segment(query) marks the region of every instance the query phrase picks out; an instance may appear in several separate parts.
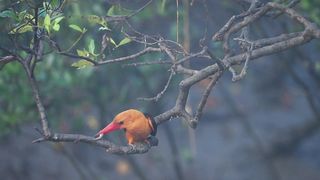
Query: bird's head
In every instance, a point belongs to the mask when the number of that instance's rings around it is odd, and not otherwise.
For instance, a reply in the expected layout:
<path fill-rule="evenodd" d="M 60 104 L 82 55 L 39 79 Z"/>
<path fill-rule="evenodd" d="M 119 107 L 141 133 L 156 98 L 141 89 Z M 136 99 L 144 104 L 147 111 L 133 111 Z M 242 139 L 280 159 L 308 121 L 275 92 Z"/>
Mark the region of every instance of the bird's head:
<path fill-rule="evenodd" d="M 138 119 L 143 118 L 145 117 L 143 113 L 137 110 L 131 109 L 123 112 L 122 112 L 115 116 L 115 117 L 112 122 L 108 124 L 105 128 L 98 132 L 97 136 L 96 134 L 97 139 L 103 138 L 102 137 L 102 136 L 111 132 L 122 129 L 127 130 L 129 130 L 135 127 L 138 122 Z"/>

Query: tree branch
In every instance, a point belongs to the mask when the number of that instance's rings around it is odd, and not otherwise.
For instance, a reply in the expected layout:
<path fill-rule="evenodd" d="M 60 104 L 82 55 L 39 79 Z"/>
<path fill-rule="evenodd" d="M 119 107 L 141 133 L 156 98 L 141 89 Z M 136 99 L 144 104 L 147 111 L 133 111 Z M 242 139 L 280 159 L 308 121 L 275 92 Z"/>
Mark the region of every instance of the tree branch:
<path fill-rule="evenodd" d="M 171 81 L 173 76 L 175 73 L 173 69 L 171 69 L 170 72 L 170 74 L 165 86 L 164 87 L 162 91 L 158 93 L 155 97 L 147 98 L 138 98 L 138 100 L 150 101 L 154 101 L 157 102 L 164 94 L 168 88 L 169 85 Z"/>
<path fill-rule="evenodd" d="M 131 55 L 118 58 L 107 60 L 100 61 L 96 64 L 99 65 L 101 65 L 113 63 L 125 61 L 132 59 L 134 59 L 147 53 L 154 52 L 161 52 L 161 49 L 159 48 L 148 47 L 144 49 L 143 50 Z"/>
<path fill-rule="evenodd" d="M 50 128 L 49 130 L 48 122 L 45 109 L 44 107 L 40 96 L 38 86 L 35 77 L 33 76 L 29 66 L 28 65 L 26 61 L 25 63 L 24 61 L 23 66 L 27 74 L 28 79 L 33 93 L 35 104 L 36 102 L 37 107 L 40 117 L 41 124 L 44 137 L 48 139 L 51 135 Z"/>
<path fill-rule="evenodd" d="M 46 137 L 42 137 L 33 141 L 33 143 L 37 143 L 45 141 L 58 142 L 71 142 L 75 143 L 80 142 L 97 146 L 105 148 L 108 153 L 117 154 L 117 155 L 132 154 L 138 154 L 145 153 L 153 146 L 155 146 L 155 144 L 142 143 L 136 144 L 133 146 L 128 145 L 126 146 L 119 146 L 109 141 L 105 140 L 96 140 L 94 137 L 77 134 L 62 134 L 56 133 Z"/>
<path fill-rule="evenodd" d="M 205 107 L 207 100 L 213 87 L 215 86 L 219 79 L 222 75 L 223 71 L 218 71 L 212 78 L 204 92 L 201 99 L 196 111 L 196 113 L 194 119 L 197 122 L 201 119 L 204 107 Z"/>
<path fill-rule="evenodd" d="M 223 42 L 224 56 L 222 60 L 215 61 L 214 63 L 200 70 L 195 70 L 184 67 L 183 63 L 197 57 L 203 57 L 208 51 L 210 59 L 215 59 L 206 46 L 196 53 L 186 53 L 180 44 L 168 40 L 158 39 L 148 36 L 146 36 L 141 33 L 134 31 L 145 38 L 149 37 L 154 41 L 148 48 L 146 42 L 135 41 L 144 45 L 144 49 L 134 54 L 113 59 L 96 61 L 88 57 L 84 57 L 63 52 L 59 50 L 58 46 L 52 46 L 58 49 L 58 53 L 73 58 L 84 59 L 92 63 L 96 66 L 127 61 L 137 58 L 147 53 L 156 52 L 160 52 L 168 56 L 172 62 L 172 71 L 164 88 L 157 96 L 151 99 L 158 100 L 166 91 L 175 72 L 188 75 L 179 84 L 179 90 L 175 104 L 172 108 L 154 118 L 158 125 L 173 118 L 180 117 L 184 119 L 190 127 L 195 128 L 201 116 L 208 97 L 211 91 L 225 70 L 229 68 L 233 65 L 245 63 L 243 70 L 244 74 L 246 70 L 248 62 L 257 58 L 280 52 L 290 48 L 304 44 L 316 38 L 320 38 L 320 31 L 317 27 L 294 10 L 275 3 L 270 2 L 263 6 L 256 7 L 255 2 L 251 1 L 251 6 L 247 11 L 239 15 L 233 17 L 213 36 L 213 40 Z M 231 53 L 229 43 L 231 35 L 242 30 L 258 20 L 268 12 L 275 9 L 287 14 L 289 18 L 303 25 L 304 30 L 300 32 L 284 34 L 279 36 L 250 41 L 250 45 L 246 52 L 235 54 Z M 92 137 L 76 134 L 65 134 L 51 133 L 49 127 L 44 107 L 39 94 L 36 79 L 32 76 L 32 72 L 28 64 L 22 62 L 24 68 L 27 74 L 33 93 L 34 98 L 40 115 L 43 136 L 33 142 L 53 141 L 51 142 L 81 142 L 106 148 L 108 153 L 119 154 L 126 154 L 145 153 L 155 144 L 140 143 L 133 146 L 119 146 L 105 140 L 97 140 Z M 186 103 L 188 99 L 190 88 L 197 83 L 208 78 L 212 78 L 204 92 L 194 116 L 186 111 Z M 135 12 L 137 13 L 141 11 L 153 1 L 149 1 L 146 5 Z M 249 42 L 245 37 L 244 42 Z M 172 48 L 172 42 L 176 48 Z"/>

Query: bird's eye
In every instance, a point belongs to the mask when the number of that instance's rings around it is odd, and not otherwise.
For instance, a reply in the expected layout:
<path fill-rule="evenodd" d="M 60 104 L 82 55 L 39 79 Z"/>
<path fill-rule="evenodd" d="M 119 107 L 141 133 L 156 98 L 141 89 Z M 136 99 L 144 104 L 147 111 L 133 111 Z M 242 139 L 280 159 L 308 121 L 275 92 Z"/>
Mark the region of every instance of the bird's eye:
<path fill-rule="evenodd" d="M 119 123 L 120 125 L 124 124 L 124 121 L 120 121 Z"/>

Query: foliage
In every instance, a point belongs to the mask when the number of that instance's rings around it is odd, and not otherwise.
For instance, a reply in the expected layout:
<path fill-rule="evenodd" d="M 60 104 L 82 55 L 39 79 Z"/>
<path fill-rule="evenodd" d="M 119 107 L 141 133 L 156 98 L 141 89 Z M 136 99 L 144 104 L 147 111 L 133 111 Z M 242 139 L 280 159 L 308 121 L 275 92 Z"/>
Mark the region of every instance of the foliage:
<path fill-rule="evenodd" d="M 320 2 L 317 0 L 302 0 L 301 2 L 301 6 L 304 11 L 307 12 L 308 12 L 308 16 L 315 22 L 319 25 L 320 25 L 320 11 L 319 6 L 320 8 Z"/>
<path fill-rule="evenodd" d="M 133 41 L 122 33 L 122 28 L 117 24 L 108 23 L 102 15 L 127 15 L 133 12 L 119 4 L 100 6 L 101 1 L 94 3 L 82 1 L 76 3 L 68 1 L 53 0 L 49 1 L 14 1 L 4 1 L 0 6 L 0 23 L 1 27 L 0 34 L 1 38 L 0 47 L 13 48 L 17 42 L 21 47 L 30 47 L 34 46 L 33 37 L 34 28 L 38 29 L 38 36 L 43 35 L 43 38 L 53 39 L 58 42 L 63 53 L 69 53 L 73 52 L 79 56 L 92 58 L 98 61 L 103 58 L 110 58 L 127 54 L 136 51 L 137 47 L 128 49 L 126 45 Z M 105 116 L 105 114 L 121 107 L 121 103 L 135 101 L 133 94 L 144 91 L 140 77 L 145 76 L 152 73 L 155 78 L 160 75 L 159 68 L 150 69 L 149 67 L 137 69 L 115 65 L 111 67 L 97 69 L 92 67 L 92 63 L 84 59 L 72 61 L 66 57 L 61 56 L 57 50 L 52 51 L 52 44 L 45 43 L 43 48 L 46 53 L 42 58 L 35 71 L 35 75 L 39 83 L 41 95 L 47 108 L 52 125 L 57 128 L 61 127 L 61 120 L 69 120 L 66 128 L 81 127 L 86 120 L 84 113 L 93 108 L 106 111 L 99 115 Z M 4 65 L 0 72 L 0 134 L 8 132 L 10 128 L 29 121 L 37 121 L 39 118 L 32 98 L 32 94 L 24 71 L 19 63 L 15 62 Z M 27 53 L 19 46 L 17 49 L 22 57 L 26 57 Z M 143 18 L 153 15 L 151 11 L 143 14 Z M 33 6 L 38 6 L 38 14 L 33 10 Z M 5 51 L 0 51 L 0 56 L 7 55 Z M 34 26 L 36 17 L 38 15 L 38 25 Z M 100 40 L 104 38 L 108 39 L 103 44 Z M 139 17 L 134 20 L 140 22 Z"/>
<path fill-rule="evenodd" d="M 3 0 L 0 5 L 0 35 L 1 39 L 0 44 L 5 50 L 0 49 L 0 57 L 8 55 L 6 51 L 14 49 L 21 57 L 26 58 L 29 52 L 25 49 L 34 47 L 34 36 L 43 38 L 47 42 L 42 44 L 45 53 L 40 59 L 35 71 L 35 75 L 39 83 L 41 94 L 45 101 L 45 105 L 48 111 L 51 122 L 56 127 L 60 127 L 60 120 L 69 120 L 70 127 L 80 127 L 86 119 L 85 113 L 92 109 L 99 109 L 98 118 L 102 120 L 111 112 L 124 108 L 136 102 L 135 98 L 140 96 L 151 95 L 150 90 L 159 91 L 159 80 L 163 80 L 162 66 L 146 66 L 137 68 L 125 67 L 116 64 L 98 69 L 92 66 L 103 59 L 109 59 L 129 55 L 140 50 L 136 43 L 126 35 L 126 23 L 107 21 L 109 16 L 121 17 L 130 15 L 144 3 L 130 2 L 122 3 L 116 0 L 113 4 L 100 0 L 94 2 L 88 1 L 43 0 L 41 1 L 15 1 Z M 16 62 L 7 64 L 0 64 L 0 113 L 0 132 L 6 132 L 9 127 L 14 127 L 29 120 L 38 120 L 38 116 L 35 110 L 31 93 L 26 76 L 20 64 Z M 152 28 L 148 31 L 156 30 L 156 33 L 167 34 L 168 39 L 176 39 L 177 26 L 175 17 L 176 13 L 174 1 L 161 0 L 154 3 L 130 19 L 134 24 L 134 29 L 142 29 L 145 34 L 150 33 L 144 28 L 146 24 Z M 319 24 L 319 2 L 314 0 L 302 0 L 301 7 L 309 12 L 311 17 Z M 205 27 L 198 19 L 190 28 L 192 38 L 201 39 L 204 30 L 197 27 Z M 155 54 L 147 54 L 138 61 L 143 62 L 151 58 L 158 59 L 163 58 Z M 80 57 L 76 60 L 66 56 L 62 56 L 63 53 L 76 55 Z M 220 47 L 221 43 L 214 43 L 213 47 Z M 179 28 L 179 34 L 183 34 L 183 30 Z M 53 43 L 48 42 L 57 42 L 59 48 Z M 220 57 L 219 50 L 215 53 Z M 88 57 L 95 61 L 88 61 Z M 194 5 L 195 9 L 200 7 Z M 36 12 L 34 7 L 38 7 Z"/>
<path fill-rule="evenodd" d="M 32 95 L 30 97 L 31 91 L 28 87 L 22 68 L 18 63 L 10 63 L 2 70 L 0 78 L 0 90 L 1 94 L 0 99 L 0 133 L 8 133 L 8 128 L 17 126 L 19 124 L 24 123 L 37 115 L 35 111 L 34 112 L 35 107 L 34 105 Z M 22 96 L 19 95 L 22 94 Z"/>

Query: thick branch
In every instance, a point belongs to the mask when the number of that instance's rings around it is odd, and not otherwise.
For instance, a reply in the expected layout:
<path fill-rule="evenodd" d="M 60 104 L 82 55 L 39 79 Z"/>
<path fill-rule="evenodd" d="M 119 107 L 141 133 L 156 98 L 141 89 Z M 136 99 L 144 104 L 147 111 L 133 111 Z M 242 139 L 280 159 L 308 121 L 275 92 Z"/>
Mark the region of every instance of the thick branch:
<path fill-rule="evenodd" d="M 222 71 L 218 71 L 213 77 L 205 90 L 203 94 L 199 104 L 197 108 L 194 120 L 198 122 L 201 119 L 204 107 L 205 107 L 207 100 L 213 87 L 215 86 L 222 74 Z"/>
<path fill-rule="evenodd" d="M 302 36 L 303 34 L 303 32 L 293 32 L 295 33 L 283 34 L 279 35 L 279 36 L 268 38 L 260 39 L 252 42 L 253 44 L 253 49 L 259 48 L 269 45 L 271 45 L 278 42 L 285 41 L 292 38 Z"/>
<path fill-rule="evenodd" d="M 96 140 L 94 137 L 77 134 L 60 134 L 56 133 L 51 136 L 47 137 L 40 138 L 33 141 L 33 143 L 37 143 L 45 141 L 60 142 L 73 142 L 75 143 L 80 142 L 89 144 L 105 148 L 108 153 L 116 154 L 120 155 L 127 154 L 138 154 L 145 153 L 155 144 L 142 143 L 136 144 L 133 146 L 128 146 L 130 145 L 124 146 L 119 146 L 109 141 L 105 140 Z"/>
<path fill-rule="evenodd" d="M 15 56 L 11 55 L 8 56 L 0 57 L 0 70 L 8 63 L 15 60 Z"/>
<path fill-rule="evenodd" d="M 44 106 L 40 97 L 38 86 L 35 78 L 32 74 L 32 73 L 26 61 L 25 63 L 24 61 L 23 66 L 27 74 L 30 85 L 32 89 L 33 94 L 35 103 L 36 103 L 37 107 L 40 117 L 43 134 L 46 137 L 50 137 L 51 133 L 48 124 L 48 122 Z"/>
<path fill-rule="evenodd" d="M 292 38 L 286 41 L 283 41 L 267 46 L 253 50 L 251 54 L 250 60 L 253 60 L 258 58 L 264 56 L 272 54 L 283 51 L 290 48 L 300 45 L 301 45 L 313 39 L 312 38 L 311 36 L 300 36 L 298 37 Z M 197 73 L 190 77 L 184 80 L 183 81 L 182 83 L 189 85 L 195 84 L 196 83 L 203 79 L 207 78 L 208 76 L 212 75 L 218 71 L 218 66 L 219 65 L 216 64 L 209 66 L 197 72 Z M 227 66 L 238 64 L 245 61 L 247 56 L 245 55 L 248 53 L 243 53 L 238 55 L 237 55 L 227 58 L 225 58 L 222 62 Z"/>
<path fill-rule="evenodd" d="M 162 114 L 157 123 L 161 123 L 166 121 L 170 119 L 174 116 L 180 116 L 180 112 L 185 112 L 185 104 L 187 100 L 190 87 L 196 83 L 202 80 L 207 78 L 215 73 L 219 70 L 218 66 L 215 62 L 215 64 L 198 71 L 196 73 L 180 82 L 180 88 L 175 107 L 168 111 Z M 296 46 L 301 45 L 311 40 L 312 40 L 312 36 L 300 36 L 298 37 L 292 38 L 285 41 L 278 42 L 271 45 L 256 49 L 251 52 L 250 61 L 258 58 L 264 56 L 276 53 Z M 247 53 L 243 53 L 238 55 L 227 58 L 222 61 L 228 68 L 230 65 L 239 64 L 243 62 L 247 59 Z M 308 31 L 303 34 L 309 33 Z"/>
<path fill-rule="evenodd" d="M 88 57 L 81 56 L 65 52 L 59 52 L 59 54 L 69 57 L 79 59 L 83 59 L 90 62 L 95 65 L 96 65 L 100 64 L 96 61 Z"/>

